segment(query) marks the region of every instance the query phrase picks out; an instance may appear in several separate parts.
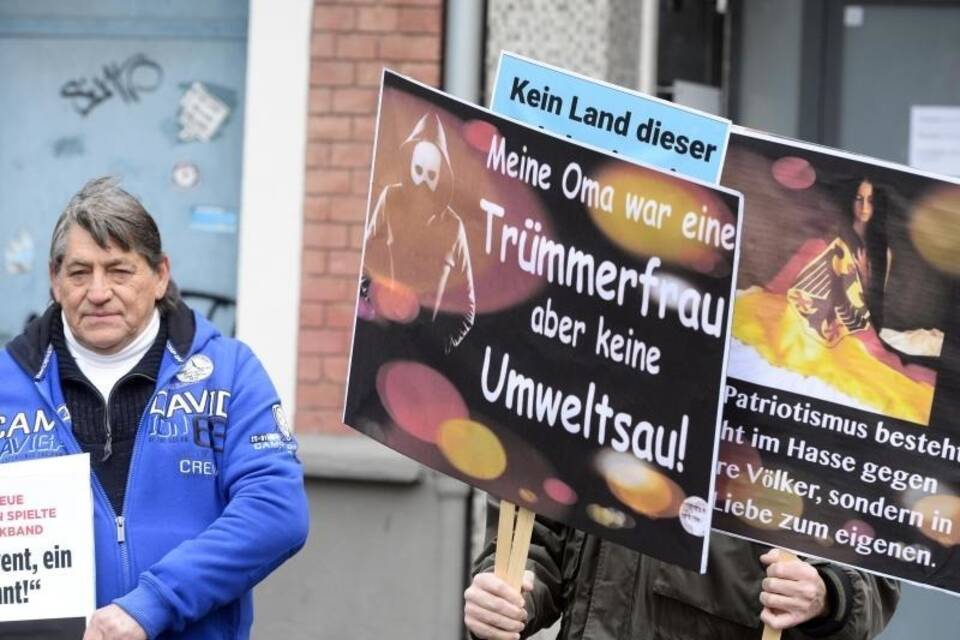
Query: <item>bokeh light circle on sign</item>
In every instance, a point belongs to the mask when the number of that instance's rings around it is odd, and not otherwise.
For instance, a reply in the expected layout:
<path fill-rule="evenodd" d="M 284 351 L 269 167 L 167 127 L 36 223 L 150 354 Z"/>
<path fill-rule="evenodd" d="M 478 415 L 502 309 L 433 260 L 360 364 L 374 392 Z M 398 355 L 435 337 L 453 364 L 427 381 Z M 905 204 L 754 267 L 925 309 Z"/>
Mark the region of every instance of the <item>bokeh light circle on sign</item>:
<path fill-rule="evenodd" d="M 874 527 L 869 523 L 860 519 L 852 519 L 845 522 L 839 529 L 845 531 L 849 538 L 853 540 L 856 547 L 856 540 L 862 536 L 872 540 L 876 535 Z M 850 545 L 850 540 L 846 544 Z"/>
<path fill-rule="evenodd" d="M 736 444 L 726 441 L 720 443 L 718 462 L 722 461 L 723 466 L 719 468 L 729 471 L 732 466 L 737 468 L 737 472 L 742 476 L 749 467 L 756 469 L 763 465 L 759 454 L 756 449 L 746 444 Z M 716 493 L 722 496 L 728 492 L 734 480 L 724 471 L 717 476 L 716 485 Z"/>
<path fill-rule="evenodd" d="M 749 526 L 766 530 L 776 530 L 780 527 L 781 515 L 789 514 L 798 518 L 804 513 L 805 507 L 804 497 L 796 494 L 779 490 L 773 487 L 766 487 L 759 483 L 750 482 L 749 473 L 742 473 L 739 477 L 728 481 L 726 485 L 726 493 L 718 495 L 718 501 L 738 502 L 745 511 L 736 517 Z M 761 519 L 749 516 L 748 505 L 752 505 L 755 510 L 768 510 L 775 515 L 766 523 Z"/>
<path fill-rule="evenodd" d="M 650 169 L 621 164 L 608 164 L 597 172 L 597 181 L 613 189 L 617 199 L 612 212 L 599 207 L 585 206 L 592 221 L 603 235 L 617 246 L 635 256 L 642 257 L 657 256 L 663 263 L 684 266 L 702 273 L 721 275 L 729 272 L 732 264 L 733 251 L 722 248 L 724 229 L 732 229 L 733 237 L 727 236 L 728 245 L 735 239 L 736 219 L 722 198 L 711 190 L 698 184 L 685 182 Z M 627 206 L 628 195 L 633 205 Z"/>
<path fill-rule="evenodd" d="M 482 120 L 472 120 L 463 124 L 462 131 L 464 138 L 470 146 L 479 151 L 486 153 L 489 151 L 493 137 L 499 133 L 497 129 L 492 123 Z"/>
<path fill-rule="evenodd" d="M 501 476 L 507 468 L 507 458 L 506 451 L 496 434 L 483 424 L 467 419 L 450 419 L 441 424 L 438 435 L 437 444 L 447 461 L 460 472 L 472 478 L 483 480 L 492 480 Z"/>
<path fill-rule="evenodd" d="M 914 510 L 924 515 L 923 524 L 920 528 L 923 534 L 928 538 L 946 547 L 950 547 L 960 544 L 960 498 L 952 495 L 937 494 L 939 495 L 930 495 L 920 499 L 912 506 Z M 948 521 L 952 523 L 952 527 L 945 527 L 941 524 L 939 528 L 933 526 L 935 516 L 939 524 Z M 941 531 L 940 528 L 949 528 L 951 531 Z"/>
<path fill-rule="evenodd" d="M 683 491 L 675 482 L 652 466 L 635 458 L 631 455 L 607 450 L 600 453 L 597 462 L 598 469 L 615 497 L 635 512 L 650 518 L 670 518 L 677 517 L 680 505 L 686 496 Z"/>
<path fill-rule="evenodd" d="M 420 440 L 435 444 L 441 424 L 448 420 L 467 417 L 469 412 L 465 402 L 456 387 L 441 373 L 422 363 L 406 360 L 389 361 L 380 367 L 377 374 L 376 387 L 382 404 L 398 427 Z"/>
<path fill-rule="evenodd" d="M 596 523 L 604 527 L 611 529 L 621 529 L 632 528 L 636 525 L 636 521 L 629 515 L 618 509 L 592 503 L 587 506 L 586 511 L 589 518 Z"/>
<path fill-rule="evenodd" d="M 557 502 L 564 505 L 571 505 L 577 502 L 577 494 L 571 487 L 560 479 L 551 477 L 544 480 L 543 485 L 545 493 L 552 499 Z"/>
<path fill-rule="evenodd" d="M 951 185 L 937 188 L 920 200 L 914 208 L 909 227 L 909 236 L 915 248 L 922 258 L 941 272 L 955 276 L 960 275 L 960 186 Z"/>
<path fill-rule="evenodd" d="M 775 161 L 770 168 L 774 179 L 781 185 L 792 190 L 803 190 L 812 186 L 816 180 L 816 172 L 807 160 L 793 156 L 785 156 Z"/>
<path fill-rule="evenodd" d="M 535 503 L 538 501 L 538 497 L 536 493 L 528 488 L 519 488 L 518 494 L 522 500 L 528 503 Z"/>
<path fill-rule="evenodd" d="M 420 307 L 416 292 L 401 282 L 382 278 L 374 278 L 370 285 L 370 298 L 377 315 L 392 321 L 405 324 L 413 321 L 418 316 Z"/>

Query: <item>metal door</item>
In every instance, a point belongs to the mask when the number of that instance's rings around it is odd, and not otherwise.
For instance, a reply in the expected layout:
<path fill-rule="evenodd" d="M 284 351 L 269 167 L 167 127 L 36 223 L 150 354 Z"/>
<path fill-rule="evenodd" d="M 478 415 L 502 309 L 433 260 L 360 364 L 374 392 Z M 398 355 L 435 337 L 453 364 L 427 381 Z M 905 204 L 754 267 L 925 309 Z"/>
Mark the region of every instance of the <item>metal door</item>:
<path fill-rule="evenodd" d="M 139 198 L 156 219 L 173 266 L 174 278 L 206 314 L 219 302 L 212 316 L 224 331 L 232 332 L 236 282 L 247 21 L 247 3 L 234 0 L 165 0 L 87 0 L 67 3 L 54 0 L 6 0 L 0 4 L 0 100 L 4 117 L 0 121 L 0 243 L 5 253 L 0 272 L 0 345 L 19 332 L 29 314 L 41 312 L 49 301 L 47 261 L 51 228 L 69 198 L 90 178 L 107 174 L 119 177 L 124 188 Z"/>
<path fill-rule="evenodd" d="M 906 164 L 909 162 L 911 113 L 915 107 L 938 106 L 960 109 L 960 2 L 838 2 L 828 4 L 825 76 L 826 100 L 824 105 L 826 142 L 832 146 Z"/>

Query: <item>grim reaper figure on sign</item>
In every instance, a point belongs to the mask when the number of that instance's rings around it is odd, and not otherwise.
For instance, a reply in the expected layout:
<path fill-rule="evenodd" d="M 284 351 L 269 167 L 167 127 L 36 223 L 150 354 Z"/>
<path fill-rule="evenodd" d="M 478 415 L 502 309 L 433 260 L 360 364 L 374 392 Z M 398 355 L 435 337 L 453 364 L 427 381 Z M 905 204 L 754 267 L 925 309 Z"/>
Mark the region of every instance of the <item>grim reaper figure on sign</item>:
<path fill-rule="evenodd" d="M 419 318 L 421 308 L 428 310 L 434 333 L 442 340 L 444 352 L 448 353 L 460 344 L 473 326 L 476 308 L 473 277 L 465 228 L 460 218 L 450 207 L 454 189 L 454 177 L 449 157 L 445 133 L 438 115 L 430 113 L 422 116 L 400 148 L 400 156 L 405 168 L 401 182 L 387 185 L 382 189 L 365 231 L 365 248 L 364 266 L 367 296 L 379 316 L 396 322 L 409 323 Z"/>

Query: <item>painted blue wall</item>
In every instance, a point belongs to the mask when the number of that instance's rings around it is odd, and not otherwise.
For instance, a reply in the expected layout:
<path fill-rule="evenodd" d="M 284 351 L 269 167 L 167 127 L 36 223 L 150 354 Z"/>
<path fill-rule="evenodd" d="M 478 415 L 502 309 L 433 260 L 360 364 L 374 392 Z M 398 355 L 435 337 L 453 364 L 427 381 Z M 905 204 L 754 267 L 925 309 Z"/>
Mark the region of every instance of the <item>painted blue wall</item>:
<path fill-rule="evenodd" d="M 0 280 L 0 343 L 19 332 L 28 314 L 42 311 L 48 301 L 47 259 L 51 227 L 69 199 L 89 178 L 107 174 L 119 177 L 124 188 L 138 197 L 157 220 L 180 288 L 235 300 L 246 50 L 246 2 L 221 0 L 198 3 L 179 0 L 161 2 L 105 0 L 65 3 L 52 0 L 8 0 L 0 5 L 0 104 L 4 105 L 0 125 L 0 245 L 4 250 Z M 209 141 L 182 140 L 181 101 L 195 81 L 229 113 Z M 223 330 L 232 331 L 233 309 L 214 317 Z M 178 165 L 179 185 L 173 178 Z"/>

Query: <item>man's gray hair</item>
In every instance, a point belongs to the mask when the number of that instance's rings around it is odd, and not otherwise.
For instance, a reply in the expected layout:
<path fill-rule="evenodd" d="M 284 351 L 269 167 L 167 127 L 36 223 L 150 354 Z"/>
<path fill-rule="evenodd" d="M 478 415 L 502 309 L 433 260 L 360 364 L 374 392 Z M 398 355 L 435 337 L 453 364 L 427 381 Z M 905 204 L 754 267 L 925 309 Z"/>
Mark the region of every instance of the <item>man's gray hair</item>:
<path fill-rule="evenodd" d="M 143 257 L 152 270 L 158 272 L 163 259 L 163 255 L 160 233 L 155 221 L 138 200 L 120 187 L 115 177 L 101 177 L 89 181 L 71 199 L 57 221 L 51 238 L 50 255 L 51 271 L 59 273 L 65 255 L 68 231 L 75 224 L 87 231 L 101 248 L 106 249 L 110 243 L 125 251 L 134 251 Z M 161 312 L 171 312 L 180 301 L 179 290 L 171 278 L 165 295 L 157 304 Z"/>

